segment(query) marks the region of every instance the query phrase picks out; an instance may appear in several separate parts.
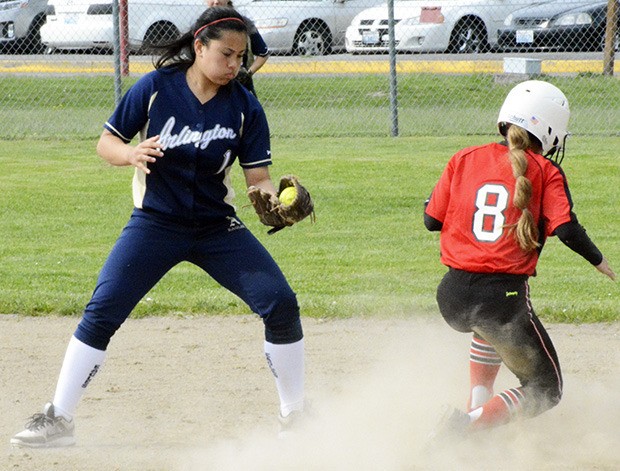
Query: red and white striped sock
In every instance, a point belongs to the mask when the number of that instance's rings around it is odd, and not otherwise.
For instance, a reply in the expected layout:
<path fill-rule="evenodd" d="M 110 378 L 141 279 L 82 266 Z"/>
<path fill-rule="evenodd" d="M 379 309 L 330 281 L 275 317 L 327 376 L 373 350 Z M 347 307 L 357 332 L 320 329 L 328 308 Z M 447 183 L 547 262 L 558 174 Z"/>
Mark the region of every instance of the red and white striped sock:
<path fill-rule="evenodd" d="M 468 400 L 467 409 L 469 411 L 476 409 L 490 400 L 493 395 L 493 386 L 501 365 L 502 360 L 493 347 L 487 342 L 478 336 L 474 334 L 470 348 L 470 395 Z"/>
<path fill-rule="evenodd" d="M 521 404 L 524 398 L 524 394 L 521 388 L 513 388 L 501 392 L 493 397 L 483 406 L 470 412 L 470 418 L 472 419 L 471 430 L 479 430 L 505 424 L 521 409 Z"/>

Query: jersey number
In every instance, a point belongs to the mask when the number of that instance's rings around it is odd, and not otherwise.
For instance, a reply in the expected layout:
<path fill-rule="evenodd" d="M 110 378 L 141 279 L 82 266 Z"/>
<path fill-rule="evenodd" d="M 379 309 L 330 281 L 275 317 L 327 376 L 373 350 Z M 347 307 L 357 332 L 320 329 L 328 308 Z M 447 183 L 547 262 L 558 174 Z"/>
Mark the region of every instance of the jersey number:
<path fill-rule="evenodd" d="M 503 186 L 495 184 L 485 184 L 477 191 L 475 204 L 477 209 L 474 214 L 473 225 L 473 232 L 478 240 L 488 242 L 494 242 L 502 235 L 505 219 L 504 212 L 507 207 L 509 195 L 507 189 Z"/>

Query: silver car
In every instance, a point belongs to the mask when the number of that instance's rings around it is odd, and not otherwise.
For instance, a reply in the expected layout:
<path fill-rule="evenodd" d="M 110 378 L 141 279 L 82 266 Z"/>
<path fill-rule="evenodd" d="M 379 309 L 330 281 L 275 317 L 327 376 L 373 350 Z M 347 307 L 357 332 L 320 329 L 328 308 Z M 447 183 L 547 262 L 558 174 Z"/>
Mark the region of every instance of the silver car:
<path fill-rule="evenodd" d="M 351 21 L 359 12 L 371 6 L 378 4 L 381 0 L 252 0 L 248 2 L 234 2 L 238 11 L 254 21 L 261 35 L 272 52 L 283 54 L 287 53 L 305 55 L 322 55 L 338 50 L 343 50 L 345 45 L 345 32 Z"/>
<path fill-rule="evenodd" d="M 3 51 L 10 52 L 26 52 L 37 53 L 42 52 L 43 48 L 40 36 L 40 27 L 45 23 L 47 4 L 47 0 L 0 0 L 0 47 Z"/>
<path fill-rule="evenodd" d="M 544 2 L 549 0 L 396 0 L 394 4 L 394 30 L 396 50 L 400 52 L 432 52 L 475 53 L 484 52 L 497 46 L 497 33 L 507 15 L 517 9 L 531 4 Z M 346 51 L 353 53 L 376 52 L 388 52 L 388 12 L 387 3 L 364 11 L 354 18 L 346 34 Z"/>

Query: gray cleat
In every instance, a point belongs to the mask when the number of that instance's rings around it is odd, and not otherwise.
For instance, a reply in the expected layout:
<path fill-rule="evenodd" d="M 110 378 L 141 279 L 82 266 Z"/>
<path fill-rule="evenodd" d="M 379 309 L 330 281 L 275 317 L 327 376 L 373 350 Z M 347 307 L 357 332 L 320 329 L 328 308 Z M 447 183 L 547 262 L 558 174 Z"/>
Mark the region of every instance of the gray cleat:
<path fill-rule="evenodd" d="M 42 413 L 38 413 L 33 415 L 25 426 L 25 430 L 15 435 L 11 440 L 11 445 L 18 447 L 42 448 L 57 447 L 63 447 L 70 446 L 75 444 L 74 431 L 74 424 L 73 420 L 69 421 L 63 417 L 55 415 L 54 407 L 52 403 L 47 403 L 44 408 Z"/>

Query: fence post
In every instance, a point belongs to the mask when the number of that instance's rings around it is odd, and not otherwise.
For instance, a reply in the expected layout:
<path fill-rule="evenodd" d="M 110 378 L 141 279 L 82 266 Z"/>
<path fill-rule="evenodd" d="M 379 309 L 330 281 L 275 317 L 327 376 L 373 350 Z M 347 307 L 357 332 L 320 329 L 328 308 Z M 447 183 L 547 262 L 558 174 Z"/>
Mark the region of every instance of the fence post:
<path fill-rule="evenodd" d="M 395 40 L 394 27 L 394 0 L 388 0 L 388 40 L 390 73 L 390 99 L 391 121 L 391 134 L 394 138 L 399 135 L 398 118 L 398 103 L 397 99 L 398 91 L 397 83 L 396 62 Z"/>
<path fill-rule="evenodd" d="M 119 23 L 120 45 L 121 71 L 123 76 L 129 76 L 129 61 L 128 56 L 129 56 L 128 11 L 128 0 L 119 0 Z"/>
<path fill-rule="evenodd" d="M 115 106 L 119 104 L 122 96 L 122 91 L 120 49 L 120 36 L 119 7 L 119 0 L 113 0 L 112 4 L 113 30 L 113 51 L 114 73 Z"/>
<path fill-rule="evenodd" d="M 614 62 L 616 39 L 618 32 L 618 4 L 616 0 L 608 0 L 605 37 L 603 75 L 614 76 Z"/>

